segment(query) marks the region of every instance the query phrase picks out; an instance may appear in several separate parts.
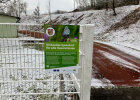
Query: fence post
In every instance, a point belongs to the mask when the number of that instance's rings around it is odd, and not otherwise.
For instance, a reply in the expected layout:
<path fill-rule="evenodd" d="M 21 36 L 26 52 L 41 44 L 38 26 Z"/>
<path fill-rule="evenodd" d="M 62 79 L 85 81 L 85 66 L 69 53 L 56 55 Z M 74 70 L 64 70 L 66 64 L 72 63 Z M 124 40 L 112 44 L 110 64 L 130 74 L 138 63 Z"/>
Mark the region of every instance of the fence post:
<path fill-rule="evenodd" d="M 93 39 L 94 29 L 94 25 L 90 25 L 91 24 L 87 25 L 84 25 L 80 27 L 80 34 L 81 32 L 83 37 L 82 38 L 83 49 L 82 52 L 84 55 L 83 57 L 82 55 L 82 64 L 81 68 L 82 67 L 81 77 L 80 94 L 81 92 L 80 96 L 80 100 L 90 100 L 90 94 L 91 86 L 92 70 L 92 62 L 93 46 Z"/>

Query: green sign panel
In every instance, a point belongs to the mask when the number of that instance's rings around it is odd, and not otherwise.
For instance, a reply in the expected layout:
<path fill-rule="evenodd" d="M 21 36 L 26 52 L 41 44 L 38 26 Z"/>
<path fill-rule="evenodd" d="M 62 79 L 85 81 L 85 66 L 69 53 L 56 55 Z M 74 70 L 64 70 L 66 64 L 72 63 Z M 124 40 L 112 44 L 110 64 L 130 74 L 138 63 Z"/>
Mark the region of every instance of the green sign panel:
<path fill-rule="evenodd" d="M 54 71 L 58 71 L 62 70 L 59 68 L 65 68 L 65 71 L 68 67 L 72 67 L 77 68 L 77 66 L 79 59 L 79 28 L 81 28 L 77 25 L 49 25 L 45 24 L 44 26 L 45 32 L 44 40 L 45 40 L 44 44 L 45 52 L 45 69 L 54 69 Z"/>

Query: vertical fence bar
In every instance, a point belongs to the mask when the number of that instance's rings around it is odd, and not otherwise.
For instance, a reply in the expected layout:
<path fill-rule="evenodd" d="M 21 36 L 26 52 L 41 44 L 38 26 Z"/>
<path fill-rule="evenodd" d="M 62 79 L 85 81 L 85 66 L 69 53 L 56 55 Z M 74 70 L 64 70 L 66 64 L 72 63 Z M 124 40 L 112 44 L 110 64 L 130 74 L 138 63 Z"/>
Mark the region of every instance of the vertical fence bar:
<path fill-rule="evenodd" d="M 91 86 L 92 70 L 92 62 L 93 46 L 93 39 L 94 29 L 94 25 L 84 25 L 80 27 L 80 33 L 84 34 L 83 35 L 83 42 L 82 40 L 83 44 L 82 42 L 83 47 L 82 54 L 83 52 L 84 56 L 82 56 L 82 64 L 81 68 L 82 66 L 81 78 L 80 93 L 80 100 L 90 100 L 90 94 Z"/>

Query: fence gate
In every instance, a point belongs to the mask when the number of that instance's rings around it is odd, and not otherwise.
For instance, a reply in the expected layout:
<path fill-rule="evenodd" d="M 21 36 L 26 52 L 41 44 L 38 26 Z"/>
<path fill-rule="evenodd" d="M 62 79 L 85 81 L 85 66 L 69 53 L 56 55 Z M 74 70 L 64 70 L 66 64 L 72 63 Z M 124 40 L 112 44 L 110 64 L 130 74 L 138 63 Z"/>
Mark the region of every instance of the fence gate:
<path fill-rule="evenodd" d="M 15 24 L 1 23 L 0 26 L 0 100 L 90 100 L 90 90 L 91 78 L 92 66 L 93 36 L 93 26 L 91 25 L 85 25 L 80 27 L 80 47 L 79 64 L 80 66 L 78 74 L 51 74 L 47 73 L 44 67 L 44 52 L 43 25 Z"/>

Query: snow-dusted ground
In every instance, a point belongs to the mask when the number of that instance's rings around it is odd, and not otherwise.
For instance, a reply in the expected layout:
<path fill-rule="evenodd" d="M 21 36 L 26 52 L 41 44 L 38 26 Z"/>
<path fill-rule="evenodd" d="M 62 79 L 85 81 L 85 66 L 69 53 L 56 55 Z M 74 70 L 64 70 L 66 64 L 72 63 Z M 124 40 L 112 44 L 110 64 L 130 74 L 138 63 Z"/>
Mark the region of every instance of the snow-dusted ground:
<path fill-rule="evenodd" d="M 95 29 L 94 34 L 95 38 L 97 34 L 100 34 L 104 32 L 113 25 L 120 21 L 125 17 L 132 12 L 137 8 L 140 7 L 140 5 L 133 5 L 131 6 L 127 6 L 116 8 L 117 16 L 113 16 L 113 12 L 110 8 L 108 11 L 104 10 L 94 10 L 79 12 L 72 13 L 60 14 L 52 14 L 52 20 L 53 24 L 80 24 L 78 25 L 87 24 L 95 24 Z M 140 22 L 139 20 L 136 24 L 130 25 L 130 27 L 126 29 L 121 28 L 121 29 L 115 31 L 111 31 L 111 32 L 105 34 L 103 37 L 107 36 L 107 38 L 105 40 L 105 41 L 121 45 L 130 47 L 136 49 L 140 50 L 140 34 L 139 36 L 140 30 Z M 22 18 L 21 22 L 26 23 L 37 23 L 33 20 L 32 16 L 27 17 L 27 16 Z M 40 21 L 40 23 L 49 23 L 49 15 L 42 15 Z"/>
<path fill-rule="evenodd" d="M 121 65 L 126 68 L 133 70 L 140 73 L 140 70 L 139 72 L 140 68 L 137 66 L 136 66 L 133 64 L 121 58 L 106 52 L 102 51 L 100 51 L 103 55 L 111 60 L 111 61 Z"/>
<path fill-rule="evenodd" d="M 40 50 L 40 44 L 42 47 L 42 44 L 38 43 L 29 43 L 22 40 L 31 40 L 35 41 L 35 39 L 30 37 L 22 37 L 20 38 L 12 38 L 8 39 L 6 38 L 0 39 L 0 94 L 5 94 L 10 96 L 0 96 L 0 100 L 21 100 L 19 99 L 26 100 L 30 100 L 39 99 L 43 98 L 44 95 L 37 95 L 36 97 L 32 96 L 34 95 L 14 96 L 14 94 L 30 93 L 47 93 L 60 92 L 60 81 L 54 82 L 51 80 L 60 80 L 59 74 L 48 74 L 45 69 L 44 66 L 44 52 Z M 68 82 L 66 82 L 65 91 L 67 91 L 73 87 L 73 84 Z M 67 74 L 63 76 L 65 77 L 63 78 L 67 78 L 67 80 L 70 80 L 71 79 L 67 77 L 68 75 Z M 59 95 L 54 95 L 54 99 L 59 97 Z M 47 99 L 50 95 L 46 96 L 43 100 Z"/>
<path fill-rule="evenodd" d="M 124 66 L 125 67 L 138 72 L 140 73 L 139 69 L 140 71 L 140 68 L 137 66 L 136 66 L 133 64 L 121 58 L 106 52 L 102 51 L 100 51 L 101 53 L 114 62 Z M 95 41 L 97 42 L 111 46 L 119 50 L 128 54 L 130 54 L 135 57 L 140 59 L 140 51 L 132 48 L 120 45 L 112 43 L 110 43 Z"/>
<path fill-rule="evenodd" d="M 132 48 L 140 51 L 140 19 L 136 24 L 130 25 L 129 28 L 125 29 L 120 29 L 116 31 L 112 31 L 109 33 L 108 34 L 107 39 L 109 44 L 110 42 L 113 43 L 124 46 Z"/>
<path fill-rule="evenodd" d="M 128 61 L 117 56 L 101 50 L 99 52 L 111 61 L 115 63 L 120 65 L 121 66 L 125 68 L 130 69 L 139 73 L 140 73 L 140 68 L 137 66 L 129 62 Z M 97 80 L 96 76 L 97 77 L 96 75 L 98 74 L 98 69 L 94 70 L 93 68 L 94 72 L 93 70 L 93 75 L 91 86 L 99 88 L 102 87 L 110 86 L 108 87 L 114 87 L 114 86 L 108 79 L 104 78 L 103 79 L 101 75 L 101 79 L 99 75 Z M 136 50 L 135 49 L 120 45 L 112 43 L 108 43 L 104 42 L 96 41 L 98 43 L 105 44 L 117 49 L 128 54 L 130 54 L 135 57 L 138 58 L 140 58 L 140 51 Z M 134 81 L 138 81 L 140 80 L 140 76 L 139 79 L 138 79 Z"/>
<path fill-rule="evenodd" d="M 91 86 L 94 87 L 99 88 L 103 87 L 101 88 L 106 87 L 114 87 L 114 86 L 108 79 L 104 78 L 97 79 L 95 75 L 98 73 L 97 70 L 94 70 L 92 75 L 93 75 L 91 82 Z M 96 74 L 96 72 L 97 72 L 97 73 Z"/>
<path fill-rule="evenodd" d="M 98 88 L 99 88 L 103 87 L 101 88 L 106 87 L 114 87 L 114 86 L 109 80 L 104 78 L 99 80 L 100 79 L 92 78 L 91 82 L 91 86 Z"/>
<path fill-rule="evenodd" d="M 1 61 L 0 80 L 2 82 L 7 82 L 1 85 L 0 93 L 5 94 L 10 94 L 23 93 L 27 92 L 28 93 L 34 93 L 34 90 L 38 91 L 38 93 L 40 89 L 44 90 L 39 92 L 44 92 L 50 91 L 48 87 L 47 89 L 48 84 L 47 83 L 45 84 L 42 82 L 21 82 L 23 81 L 32 80 L 36 80 L 51 79 L 51 77 L 50 76 L 46 74 L 45 70 L 42 69 L 43 68 L 44 60 L 42 56 L 43 52 L 35 50 L 36 49 L 26 48 L 25 48 L 21 45 L 23 45 L 22 41 L 18 40 L 19 39 L 14 40 L 14 39 L 9 40 L 7 39 L 0 39 L 1 54 L 0 61 Z M 9 100 L 13 98 L 14 100 L 18 100 L 20 99 L 15 96 L 11 97 L 2 98 L 2 100 Z M 36 55 L 33 54 L 35 53 Z M 39 68 L 41 69 L 37 69 L 38 68 Z M 31 97 L 30 99 L 32 99 Z M 36 63 L 37 62 L 39 63 Z M 17 82 L 14 82 L 15 81 Z M 10 83 L 11 82 L 13 83 Z"/>
<path fill-rule="evenodd" d="M 128 54 L 130 54 L 138 58 L 140 58 L 140 50 L 136 49 L 126 46 L 120 45 L 121 44 L 109 43 L 106 42 L 94 41 L 97 42 L 111 46 L 119 50 Z"/>
<path fill-rule="evenodd" d="M 108 11 L 104 10 L 94 10 L 79 12 L 70 13 L 62 14 L 52 14 L 51 18 L 54 23 L 52 24 L 77 24 L 81 25 L 86 24 L 95 24 L 95 34 L 101 33 L 103 32 L 110 27 L 110 26 L 115 24 L 116 23 L 121 21 L 122 19 L 123 18 L 133 11 L 137 8 L 140 7 L 139 5 L 133 5 L 131 6 L 127 6 L 116 8 L 117 14 L 118 14 L 117 16 L 113 16 L 113 12 L 110 8 Z M 23 23 L 36 23 L 33 19 L 33 17 L 31 16 L 26 16 L 21 19 L 22 24 Z M 42 15 L 40 21 L 40 23 L 49 23 L 49 15 Z"/>

